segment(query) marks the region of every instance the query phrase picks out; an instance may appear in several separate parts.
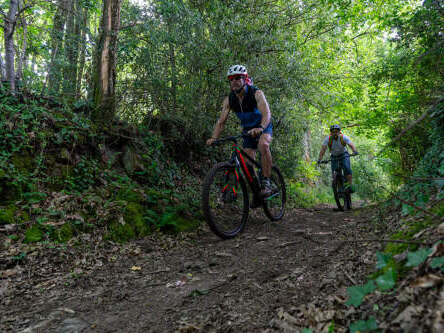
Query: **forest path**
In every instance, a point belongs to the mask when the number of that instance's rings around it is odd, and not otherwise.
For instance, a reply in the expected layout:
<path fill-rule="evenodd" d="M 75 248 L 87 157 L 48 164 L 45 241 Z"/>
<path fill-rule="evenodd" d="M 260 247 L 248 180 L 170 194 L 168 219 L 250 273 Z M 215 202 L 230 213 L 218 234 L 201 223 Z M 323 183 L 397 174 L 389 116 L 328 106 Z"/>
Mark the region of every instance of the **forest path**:
<path fill-rule="evenodd" d="M 339 241 L 363 237 L 371 210 L 365 208 L 347 212 L 335 212 L 330 208 L 288 210 L 282 222 L 270 222 L 259 208 L 253 212 L 243 234 L 233 240 L 221 241 L 205 225 L 196 233 L 182 237 L 147 238 L 121 246 L 68 248 L 65 253 L 55 251 L 52 257 L 48 254 L 20 269 L 10 278 L 0 280 L 0 293 L 3 297 L 0 306 L 0 331 L 5 332 L 244 332 L 265 332 L 286 331 L 274 321 L 280 311 L 303 304 L 320 293 L 333 292 L 345 295 L 345 289 L 355 281 L 359 282 L 365 271 L 373 265 L 372 260 L 364 260 L 356 252 L 365 253 L 365 244 Z"/>

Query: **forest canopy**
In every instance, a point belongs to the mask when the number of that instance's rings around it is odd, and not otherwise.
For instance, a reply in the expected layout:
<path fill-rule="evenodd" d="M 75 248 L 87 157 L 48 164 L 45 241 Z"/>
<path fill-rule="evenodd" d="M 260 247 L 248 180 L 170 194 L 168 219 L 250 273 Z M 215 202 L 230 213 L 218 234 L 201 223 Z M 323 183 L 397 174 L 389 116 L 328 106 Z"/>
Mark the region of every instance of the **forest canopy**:
<path fill-rule="evenodd" d="M 275 130 L 274 148 L 277 159 L 290 177 L 295 175 L 300 160 L 309 161 L 315 157 L 330 124 L 338 123 L 361 144 L 370 158 L 379 157 L 385 173 L 407 175 L 414 171 L 418 161 L 434 143 L 432 139 L 438 125 L 432 121 L 442 113 L 443 71 L 443 3 L 435 0 L 415 1 L 352 0 L 280 1 L 255 0 L 239 1 L 219 1 L 173 0 L 169 1 L 115 0 L 0 0 L 1 26 L 3 30 L 0 57 L 2 87 L 14 94 L 28 92 L 82 109 L 98 124 L 109 124 L 114 117 L 156 129 L 165 121 L 185 130 L 186 145 L 199 148 L 209 136 L 220 111 L 222 99 L 229 89 L 225 75 L 226 69 L 235 62 L 246 65 L 255 85 L 264 91 L 271 108 Z M 232 117 L 227 131 L 238 131 L 237 123 Z M 182 133 L 170 132 L 163 135 L 182 137 Z"/>

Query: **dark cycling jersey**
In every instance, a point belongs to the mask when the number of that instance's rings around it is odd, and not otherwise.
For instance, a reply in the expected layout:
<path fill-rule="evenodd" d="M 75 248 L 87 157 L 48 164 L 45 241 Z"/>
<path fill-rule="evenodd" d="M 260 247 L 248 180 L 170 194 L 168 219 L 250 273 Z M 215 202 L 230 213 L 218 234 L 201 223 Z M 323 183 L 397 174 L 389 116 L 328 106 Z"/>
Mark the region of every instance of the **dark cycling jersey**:
<path fill-rule="evenodd" d="M 245 88 L 245 94 L 241 104 L 238 98 L 232 90 L 229 96 L 229 103 L 230 109 L 232 109 L 240 120 L 241 122 L 241 126 L 245 128 L 250 128 L 259 127 L 262 119 L 262 115 L 257 106 L 257 102 L 255 96 L 256 91 L 259 90 L 256 86 L 246 85 Z"/>

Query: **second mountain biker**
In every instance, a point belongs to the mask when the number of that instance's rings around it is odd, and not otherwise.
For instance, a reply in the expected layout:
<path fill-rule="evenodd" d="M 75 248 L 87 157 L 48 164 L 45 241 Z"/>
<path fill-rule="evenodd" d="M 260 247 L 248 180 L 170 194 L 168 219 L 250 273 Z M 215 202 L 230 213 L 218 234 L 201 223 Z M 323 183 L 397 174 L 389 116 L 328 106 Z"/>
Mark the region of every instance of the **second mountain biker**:
<path fill-rule="evenodd" d="M 331 166 L 332 172 L 338 168 L 339 163 L 342 163 L 342 165 L 347 181 L 345 188 L 350 190 L 351 193 L 355 192 L 352 186 L 352 172 L 350 164 L 350 158 L 346 145 L 350 146 L 354 154 L 358 154 L 358 153 L 354 144 L 348 136 L 342 134 L 340 126 L 335 124 L 330 127 L 330 135 L 325 138 L 322 145 L 318 160 L 318 164 L 321 161 L 328 146 L 330 151 L 332 158 Z"/>
<path fill-rule="evenodd" d="M 272 139 L 272 128 L 270 108 L 262 91 L 251 84 L 246 67 L 241 65 L 233 65 L 228 69 L 227 76 L 230 83 L 231 93 L 223 100 L 222 112 L 214 128 L 213 134 L 211 138 L 206 141 L 209 146 L 219 137 L 223 130 L 231 109 L 233 110 L 239 119 L 244 130 L 248 132 L 251 137 L 244 138 L 243 147 L 250 157 L 254 159 L 257 149 L 260 151 L 263 176 L 261 194 L 264 196 L 270 195 L 271 191 L 270 179 L 272 166 L 272 158 L 270 150 L 270 146 Z"/>

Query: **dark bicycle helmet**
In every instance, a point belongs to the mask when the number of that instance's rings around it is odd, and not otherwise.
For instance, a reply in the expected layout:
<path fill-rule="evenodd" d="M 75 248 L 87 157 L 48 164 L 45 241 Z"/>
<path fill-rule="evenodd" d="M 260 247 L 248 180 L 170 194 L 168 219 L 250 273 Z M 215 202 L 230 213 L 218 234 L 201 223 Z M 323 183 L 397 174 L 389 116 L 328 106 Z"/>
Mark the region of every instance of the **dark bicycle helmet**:
<path fill-rule="evenodd" d="M 334 129 L 338 129 L 340 132 L 341 128 L 338 124 L 334 124 L 336 125 L 331 125 L 330 127 L 330 131 L 333 131 Z"/>

